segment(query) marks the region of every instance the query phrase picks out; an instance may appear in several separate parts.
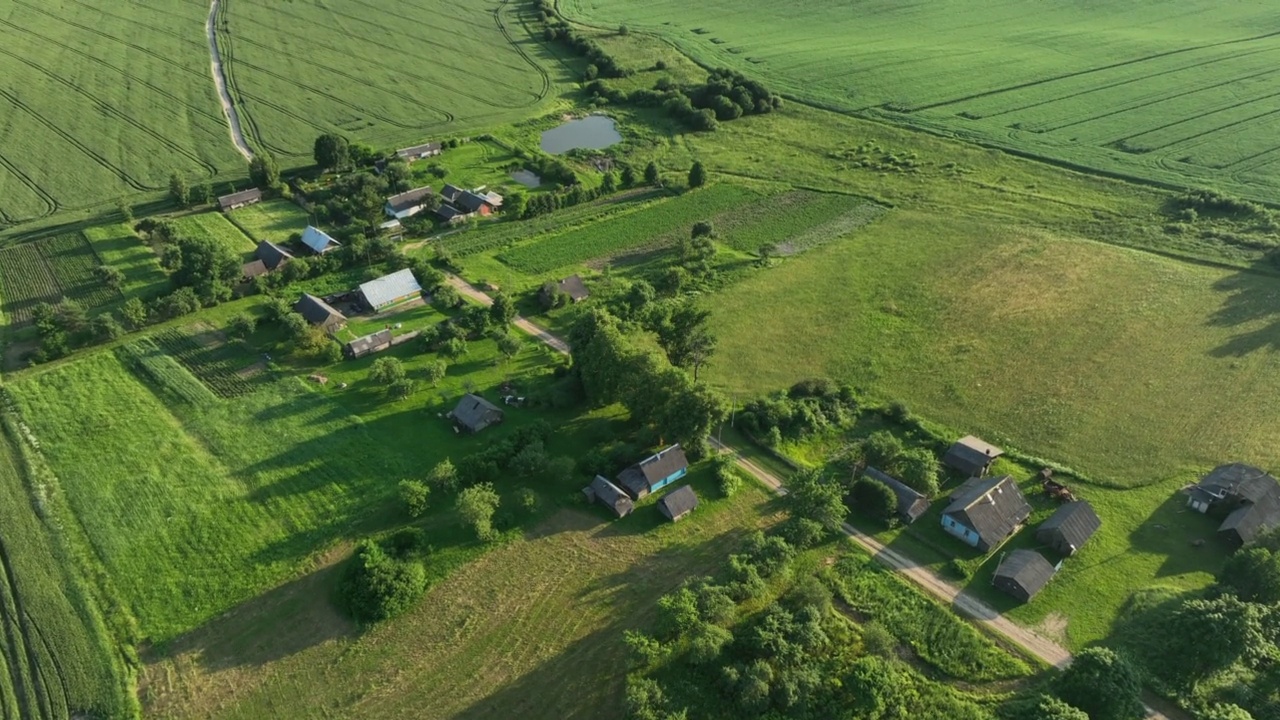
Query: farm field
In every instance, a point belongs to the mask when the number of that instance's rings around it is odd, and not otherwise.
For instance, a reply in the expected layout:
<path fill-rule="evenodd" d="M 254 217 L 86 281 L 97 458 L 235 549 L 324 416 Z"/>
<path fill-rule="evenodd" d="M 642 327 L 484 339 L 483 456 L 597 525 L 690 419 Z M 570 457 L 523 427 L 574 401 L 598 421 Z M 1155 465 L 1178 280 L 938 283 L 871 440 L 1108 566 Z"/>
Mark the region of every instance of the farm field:
<path fill-rule="evenodd" d="M 149 295 L 168 280 L 155 254 L 126 224 L 111 224 L 86 228 L 83 232 L 85 238 L 93 247 L 103 264 L 112 266 L 122 271 L 124 279 L 121 290 L 126 298 Z"/>
<path fill-rule="evenodd" d="M 81 233 L 69 233 L 0 250 L 0 296 L 4 313 L 10 324 L 24 325 L 31 321 L 36 306 L 42 303 L 56 303 L 65 297 L 92 308 L 109 304 L 120 298 L 120 293 L 104 286 L 94 275 L 94 269 L 102 264 L 92 244 Z"/>
<path fill-rule="evenodd" d="M 306 213 L 294 203 L 283 199 L 263 201 L 234 211 L 229 216 L 232 222 L 240 228 L 254 241 L 254 245 L 264 240 L 279 244 L 286 243 L 293 233 L 302 233 L 308 225 L 308 219 Z"/>
<path fill-rule="evenodd" d="M 1223 5 L 1207 0 L 1029 8 L 1018 0 L 911 5 L 884 2 L 848 4 L 825 0 L 797 7 L 721 0 L 698 4 L 620 0 L 570 0 L 560 6 L 570 19 L 602 28 L 628 27 L 655 34 L 708 65 L 733 67 L 795 97 L 825 106 L 937 131 L 1076 165 L 1178 185 L 1209 185 L 1266 201 L 1280 185 L 1280 146 L 1273 141 L 1280 108 L 1275 103 L 1273 59 L 1280 53 L 1280 25 L 1263 5 Z"/>
<path fill-rule="evenodd" d="M 183 216 L 174 221 L 179 234 L 200 238 L 208 238 L 220 244 L 240 256 L 247 258 L 255 252 L 257 244 L 220 212 L 213 211 Z"/>

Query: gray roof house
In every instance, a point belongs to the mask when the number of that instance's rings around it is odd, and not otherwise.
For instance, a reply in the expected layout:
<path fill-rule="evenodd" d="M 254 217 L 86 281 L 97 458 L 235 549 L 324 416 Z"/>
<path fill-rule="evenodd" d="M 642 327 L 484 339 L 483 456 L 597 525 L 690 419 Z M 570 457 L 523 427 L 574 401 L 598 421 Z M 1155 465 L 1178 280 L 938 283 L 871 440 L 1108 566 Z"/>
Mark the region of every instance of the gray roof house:
<path fill-rule="evenodd" d="M 358 338 L 347 343 L 343 348 L 344 355 L 350 359 L 356 359 L 388 349 L 392 346 L 392 332 L 388 329 L 384 329 Z"/>
<path fill-rule="evenodd" d="M 622 490 L 602 476 L 597 475 L 589 486 L 583 489 L 588 502 L 597 502 L 611 509 L 617 517 L 623 517 L 631 513 L 634 509 L 634 504 L 631 498 Z"/>
<path fill-rule="evenodd" d="M 677 444 L 666 448 L 655 454 L 625 469 L 617 476 L 618 484 L 628 492 L 633 498 L 638 500 L 672 483 L 686 474 L 688 469 L 688 463 L 681 447 Z"/>
<path fill-rule="evenodd" d="M 443 203 L 435 210 L 435 214 L 442 220 L 446 222 L 451 223 L 464 219 L 468 216 L 451 205 Z"/>
<path fill-rule="evenodd" d="M 1062 505 L 1045 521 L 1036 530 L 1036 540 L 1047 545 L 1063 555 L 1072 555 L 1082 547 L 1101 526 L 1101 521 L 1092 507 L 1087 501 L 1075 501 Z"/>
<path fill-rule="evenodd" d="M 685 485 L 669 493 L 659 500 L 658 509 L 667 518 L 674 522 L 678 521 L 698 507 L 698 499 L 691 486 Z"/>
<path fill-rule="evenodd" d="M 262 191 L 256 188 L 246 190 L 219 197 L 217 201 L 221 211 L 226 212 L 260 202 L 262 199 Z"/>
<path fill-rule="evenodd" d="M 263 240 L 257 247 L 255 255 L 258 259 L 262 261 L 268 270 L 273 271 L 295 258 L 289 251 L 278 245 L 269 241 Z"/>
<path fill-rule="evenodd" d="M 304 231 L 301 238 L 301 242 L 315 253 L 322 254 L 342 245 L 330 236 L 317 228 L 309 225 Z"/>
<path fill-rule="evenodd" d="M 992 580 L 994 586 L 1022 602 L 1028 602 L 1047 585 L 1058 569 L 1046 560 L 1040 553 L 1025 549 L 1011 551 L 1001 560 Z"/>
<path fill-rule="evenodd" d="M 945 530 L 967 544 L 985 552 L 999 545 L 1013 533 L 1030 515 L 1032 509 L 1011 476 L 984 478 L 977 482 L 967 483 L 952 495 L 951 502 L 942 514 L 942 525 Z"/>
<path fill-rule="evenodd" d="M 346 324 L 347 318 L 322 299 L 305 292 L 294 306 L 294 310 L 302 315 L 310 324 L 322 326 L 325 330 L 331 332 L 339 329 Z"/>
<path fill-rule="evenodd" d="M 453 202 L 465 191 L 451 184 L 445 184 L 440 193 L 442 199 L 448 202 Z"/>
<path fill-rule="evenodd" d="M 496 206 L 486 196 L 470 191 L 464 191 L 458 195 L 453 202 L 461 209 L 466 212 L 471 213 L 492 211 Z"/>
<path fill-rule="evenodd" d="M 864 476 L 888 486 L 894 493 L 897 499 L 897 515 L 904 524 L 910 524 L 916 520 L 930 508 L 930 501 L 922 494 L 874 467 L 868 466 L 863 471 Z"/>
<path fill-rule="evenodd" d="M 580 302 L 588 298 L 590 294 L 581 277 L 575 274 L 561 280 L 558 284 L 559 290 L 567 294 L 573 303 Z"/>
<path fill-rule="evenodd" d="M 942 459 L 943 464 L 971 476 L 982 476 L 986 474 L 994 460 L 1003 454 L 1003 450 L 971 435 L 962 438 L 952 445 Z"/>
<path fill-rule="evenodd" d="M 1217 531 L 1236 544 L 1248 544 L 1266 531 L 1280 526 L 1280 481 L 1265 471 L 1255 467 L 1239 463 L 1218 466 L 1187 492 L 1189 506 L 1201 513 L 1211 512 L 1225 517 Z"/>
<path fill-rule="evenodd" d="M 441 154 L 442 150 L 442 145 L 438 142 L 432 142 L 421 145 L 400 149 L 396 151 L 397 156 L 410 162 L 428 157 L 437 156 Z"/>
<path fill-rule="evenodd" d="M 467 393 L 449 415 L 457 425 L 466 430 L 473 433 L 479 432 L 489 426 L 501 423 L 504 417 L 503 411 L 493 404 L 478 395 Z"/>
<path fill-rule="evenodd" d="M 384 210 L 385 214 L 398 220 L 413 216 L 422 211 L 425 199 L 434 194 L 433 188 L 425 186 L 401 193 L 387 198 Z"/>
<path fill-rule="evenodd" d="M 406 268 L 360 285 L 358 291 L 365 305 L 374 310 L 378 310 L 408 299 L 421 297 L 422 289 L 411 269 Z"/>

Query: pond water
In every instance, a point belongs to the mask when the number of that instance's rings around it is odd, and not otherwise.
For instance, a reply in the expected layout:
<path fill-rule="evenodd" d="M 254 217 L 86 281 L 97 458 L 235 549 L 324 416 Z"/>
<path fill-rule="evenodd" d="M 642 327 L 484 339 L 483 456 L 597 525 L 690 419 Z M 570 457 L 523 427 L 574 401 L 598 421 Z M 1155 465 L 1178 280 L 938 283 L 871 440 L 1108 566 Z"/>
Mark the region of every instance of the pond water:
<path fill-rule="evenodd" d="M 543 132 L 541 138 L 541 149 L 551 154 L 560 154 L 575 149 L 601 149 L 615 144 L 623 140 L 612 119 L 601 115 L 593 115 L 567 122 L 551 130 Z"/>
<path fill-rule="evenodd" d="M 537 189 L 542 183 L 540 176 L 526 169 L 519 169 L 510 172 L 510 175 L 514 181 L 530 189 Z"/>

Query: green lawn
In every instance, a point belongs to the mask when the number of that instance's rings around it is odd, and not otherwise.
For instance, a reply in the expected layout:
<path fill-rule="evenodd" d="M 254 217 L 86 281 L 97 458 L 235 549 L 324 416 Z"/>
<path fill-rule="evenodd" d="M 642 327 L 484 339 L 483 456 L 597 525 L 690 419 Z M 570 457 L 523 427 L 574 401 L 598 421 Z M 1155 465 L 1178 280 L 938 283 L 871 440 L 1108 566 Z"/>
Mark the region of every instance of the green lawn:
<path fill-rule="evenodd" d="M 126 224 L 98 225 L 85 229 L 83 233 L 101 259 L 103 264 L 115 267 L 124 273 L 124 282 L 121 289 L 125 297 L 146 297 L 164 288 L 167 278 L 155 254 Z"/>
<path fill-rule="evenodd" d="M 281 199 L 265 201 L 232 211 L 228 218 L 256 242 L 265 240 L 279 244 L 286 243 L 291 235 L 295 233 L 301 234 L 309 224 L 307 214 L 293 202 Z"/>
<path fill-rule="evenodd" d="M 232 223 L 221 212 L 211 211 L 182 217 L 174 221 L 179 235 L 210 239 L 220 244 L 242 258 L 248 260 L 254 253 L 257 243 Z"/>

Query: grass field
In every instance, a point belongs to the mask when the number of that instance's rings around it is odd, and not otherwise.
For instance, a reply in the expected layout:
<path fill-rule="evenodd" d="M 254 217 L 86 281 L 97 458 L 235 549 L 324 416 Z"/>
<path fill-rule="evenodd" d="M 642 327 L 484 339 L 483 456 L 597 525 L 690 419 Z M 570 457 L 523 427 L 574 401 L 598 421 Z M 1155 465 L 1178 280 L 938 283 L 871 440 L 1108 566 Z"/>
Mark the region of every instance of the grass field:
<path fill-rule="evenodd" d="M 1209 0 L 1034 8 L 1013 0 L 913 5 L 884 2 L 848 4 L 825 0 L 797 7 L 723 0 L 697 4 L 619 0 L 570 0 L 560 6 L 573 19 L 611 30 L 621 24 L 654 34 L 709 65 L 732 67 L 761 78 L 780 91 L 818 104 L 956 135 L 1078 165 L 1181 185 L 1207 184 L 1266 200 L 1275 193 L 1280 147 L 1273 141 L 1278 119 L 1272 62 L 1280 51 L 1274 18 L 1261 6 L 1232 5 L 1229 9 Z"/>
<path fill-rule="evenodd" d="M 220 212 L 212 211 L 180 217 L 174 221 L 179 234 L 196 238 L 212 239 L 237 255 L 246 259 L 253 255 L 258 244 L 243 232 Z"/>
<path fill-rule="evenodd" d="M 102 307 L 119 299 L 120 293 L 104 286 L 94 275 L 94 269 L 102 264 L 94 247 L 81 233 L 69 233 L 0 250 L 0 292 L 5 316 L 12 325 L 23 325 L 31 320 L 35 307 L 41 303 L 56 303 L 64 297 L 78 302 L 88 308 Z"/>
<path fill-rule="evenodd" d="M 308 219 L 306 213 L 294 203 L 286 200 L 278 199 L 258 203 L 233 211 L 229 217 L 237 225 L 256 243 L 265 240 L 280 244 L 286 242 L 293 233 L 302 233 L 308 225 Z"/>
<path fill-rule="evenodd" d="M 98 225 L 85 229 L 83 233 L 103 263 L 117 268 L 125 275 L 121 290 L 125 297 L 146 296 L 153 293 L 167 282 L 167 277 L 160 266 L 156 255 L 126 224 Z"/>

